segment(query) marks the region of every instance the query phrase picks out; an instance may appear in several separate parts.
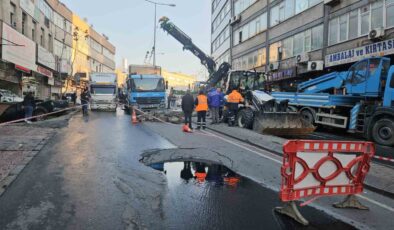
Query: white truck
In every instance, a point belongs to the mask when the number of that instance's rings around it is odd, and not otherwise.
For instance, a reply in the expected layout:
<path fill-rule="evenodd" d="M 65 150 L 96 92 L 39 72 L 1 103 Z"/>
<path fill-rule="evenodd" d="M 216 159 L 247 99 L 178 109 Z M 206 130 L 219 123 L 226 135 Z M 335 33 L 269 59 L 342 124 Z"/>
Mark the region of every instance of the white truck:
<path fill-rule="evenodd" d="M 92 110 L 99 110 L 116 111 L 117 105 L 117 93 L 118 89 L 117 84 L 117 75 L 114 73 L 90 73 L 90 80 L 89 84 L 90 86 L 91 102 L 90 106 Z"/>

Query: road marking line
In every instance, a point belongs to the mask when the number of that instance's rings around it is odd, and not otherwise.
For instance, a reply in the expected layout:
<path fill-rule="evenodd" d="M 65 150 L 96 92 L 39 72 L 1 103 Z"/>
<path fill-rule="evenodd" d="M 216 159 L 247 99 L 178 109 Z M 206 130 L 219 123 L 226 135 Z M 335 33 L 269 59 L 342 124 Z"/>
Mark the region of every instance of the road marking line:
<path fill-rule="evenodd" d="M 369 198 L 362 195 L 355 195 L 358 196 L 360 198 L 365 200 L 378 206 L 380 206 L 380 207 L 392 212 L 394 212 L 394 208 L 392 208 L 386 205 L 374 200 Z"/>
<path fill-rule="evenodd" d="M 211 133 L 210 134 L 226 142 L 239 147 L 241 148 L 249 151 L 259 155 L 265 158 L 273 161 L 279 164 L 282 164 L 282 161 L 278 160 L 263 154 L 264 153 L 258 152 L 247 147 L 240 144 L 235 143 L 223 137 L 221 137 L 215 134 Z M 204 131 L 202 132 L 207 133 L 209 133 L 210 132 Z"/>

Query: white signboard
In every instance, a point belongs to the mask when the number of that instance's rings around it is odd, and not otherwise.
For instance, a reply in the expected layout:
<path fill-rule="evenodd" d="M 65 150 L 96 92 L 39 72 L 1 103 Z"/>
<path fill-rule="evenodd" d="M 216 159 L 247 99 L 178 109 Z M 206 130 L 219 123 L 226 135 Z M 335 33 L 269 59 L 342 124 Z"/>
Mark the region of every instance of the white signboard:
<path fill-rule="evenodd" d="M 34 42 L 28 38 L 18 32 L 5 23 L 3 23 L 2 59 L 8 61 L 26 68 L 32 70 L 36 70 L 36 63 L 35 65 L 36 57 L 36 46 Z"/>
<path fill-rule="evenodd" d="M 365 58 L 377 56 L 385 56 L 390 54 L 394 54 L 394 39 L 390 39 L 388 40 L 382 41 L 375 43 L 363 46 L 353 49 L 351 49 L 335 53 L 326 55 L 325 60 L 325 66 L 328 67 L 338 65 L 355 62 Z"/>
<path fill-rule="evenodd" d="M 71 72 L 71 66 L 70 61 L 65 59 L 61 59 L 60 62 L 60 72 L 63 73 L 67 73 L 67 74 Z"/>
<path fill-rule="evenodd" d="M 55 56 L 44 48 L 42 46 L 38 45 L 38 57 L 37 61 L 38 63 L 43 65 L 53 70 L 56 70 L 56 61 Z"/>

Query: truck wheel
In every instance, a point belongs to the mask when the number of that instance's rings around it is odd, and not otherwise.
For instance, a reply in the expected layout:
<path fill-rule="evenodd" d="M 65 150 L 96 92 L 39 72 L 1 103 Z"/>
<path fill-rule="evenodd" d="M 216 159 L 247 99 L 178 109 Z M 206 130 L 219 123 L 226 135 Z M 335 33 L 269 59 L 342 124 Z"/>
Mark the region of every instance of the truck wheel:
<path fill-rule="evenodd" d="M 394 122 L 393 120 L 388 118 L 384 118 L 375 122 L 373 126 L 372 131 L 373 140 L 377 143 L 381 145 L 389 146 L 393 146 L 394 144 Z"/>
<path fill-rule="evenodd" d="M 308 122 L 312 124 L 314 124 L 314 117 L 311 111 L 307 109 L 304 109 L 306 110 L 301 111 L 301 115 L 303 119 L 304 119 Z"/>
<path fill-rule="evenodd" d="M 250 109 L 242 109 L 238 114 L 237 119 L 238 125 L 239 127 L 251 129 L 253 127 L 254 115 L 252 110 Z"/>

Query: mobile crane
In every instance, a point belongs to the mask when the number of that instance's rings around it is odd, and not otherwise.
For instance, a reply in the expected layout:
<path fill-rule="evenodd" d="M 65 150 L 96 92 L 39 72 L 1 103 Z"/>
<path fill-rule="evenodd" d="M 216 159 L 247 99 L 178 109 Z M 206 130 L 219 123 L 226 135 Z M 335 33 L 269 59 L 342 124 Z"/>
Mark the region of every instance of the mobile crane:
<path fill-rule="evenodd" d="M 263 92 L 263 83 L 265 78 L 264 73 L 259 73 L 255 71 L 245 71 L 241 70 L 235 71 L 231 71 L 231 67 L 229 63 L 225 62 L 218 67 L 215 61 L 194 44 L 191 38 L 175 25 L 166 17 L 162 17 L 159 21 L 161 28 L 172 36 L 183 45 L 183 50 L 188 50 L 194 54 L 208 70 L 209 74 L 209 78 L 207 82 L 208 87 L 214 87 L 220 83 L 220 86 L 225 89 L 227 93 L 234 89 L 239 89 L 246 99 L 244 104 L 241 105 L 237 115 L 237 122 L 240 127 L 251 128 L 259 132 L 263 132 L 278 135 L 303 135 L 314 131 L 314 126 L 304 121 L 302 117 L 296 112 L 288 112 L 282 101 L 281 105 L 275 103 L 275 100 L 269 95 Z"/>
<path fill-rule="evenodd" d="M 390 66 L 390 58 L 372 57 L 360 61 L 351 66 L 348 71 L 340 72 L 333 72 L 311 80 L 298 84 L 298 92 L 277 92 L 270 94 L 278 101 L 289 101 L 288 104 L 291 110 L 299 112 L 308 120 L 314 124 L 345 129 L 350 133 L 361 133 L 365 138 L 373 140 L 377 143 L 383 145 L 390 146 L 394 146 L 394 65 Z"/>

